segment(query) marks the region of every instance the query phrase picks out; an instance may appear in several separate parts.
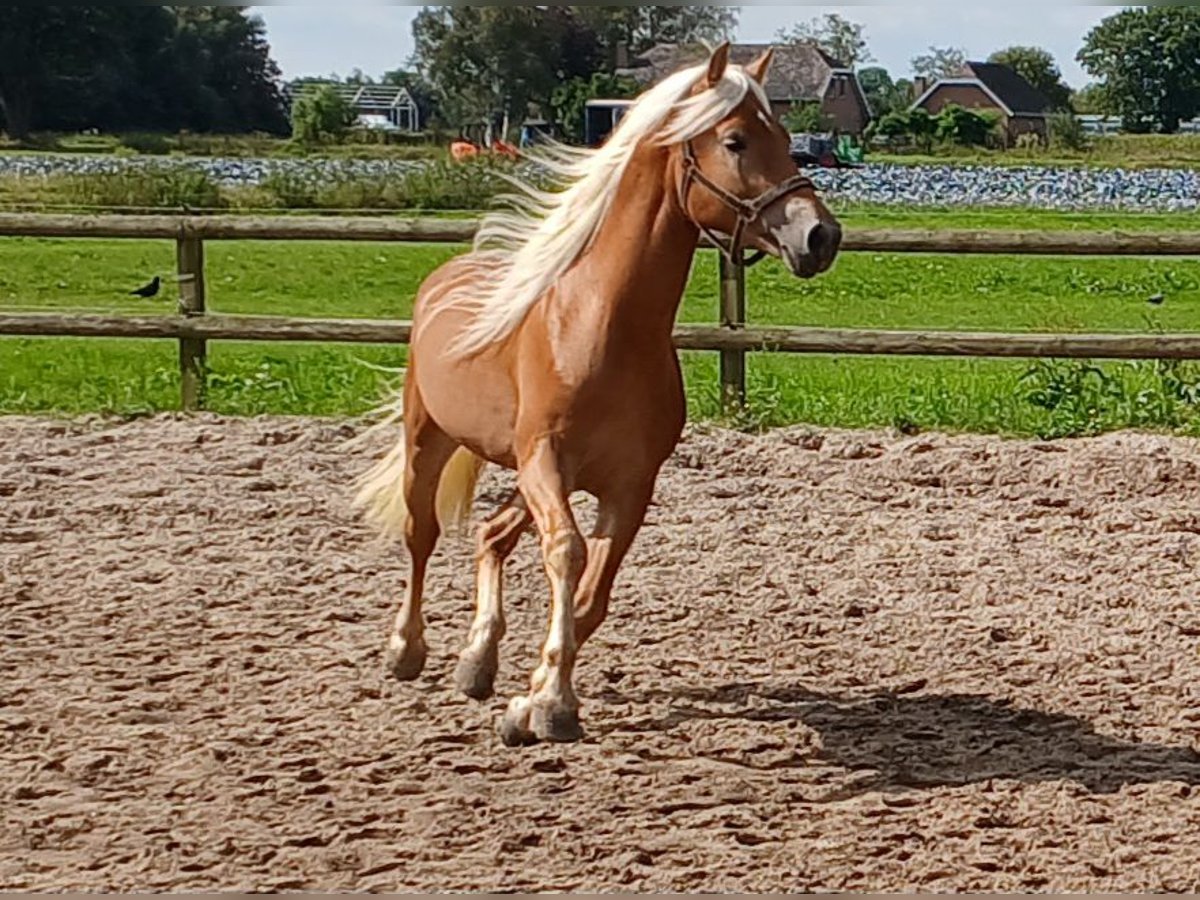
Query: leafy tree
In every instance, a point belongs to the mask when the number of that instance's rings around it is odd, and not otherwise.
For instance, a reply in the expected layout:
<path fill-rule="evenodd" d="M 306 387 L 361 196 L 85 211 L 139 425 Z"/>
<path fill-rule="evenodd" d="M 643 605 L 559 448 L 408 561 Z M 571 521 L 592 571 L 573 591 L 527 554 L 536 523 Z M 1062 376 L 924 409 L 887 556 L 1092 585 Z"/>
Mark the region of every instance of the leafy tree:
<path fill-rule="evenodd" d="M 912 83 L 905 79 L 894 82 L 885 68 L 875 66 L 863 68 L 858 73 L 858 80 L 871 108 L 873 116 L 877 118 L 885 116 L 892 112 L 903 111 L 912 101 Z"/>
<path fill-rule="evenodd" d="M 941 140 L 965 146 L 979 146 L 985 144 L 989 136 L 993 131 L 997 122 L 996 116 L 989 111 L 969 110 L 955 104 L 949 104 L 941 110 L 935 118 L 936 136 Z"/>
<path fill-rule="evenodd" d="M 960 74 L 966 63 L 965 51 L 960 48 L 951 47 L 941 48 L 931 46 L 928 53 L 916 56 L 910 62 L 915 75 L 926 79 L 932 82 L 942 78 L 954 77 Z"/>
<path fill-rule="evenodd" d="M 83 89 L 94 98 L 102 91 L 108 90 L 112 79 L 109 63 L 118 60 L 113 43 L 119 36 L 124 11 L 115 8 L 46 6 L 30 5 L 0 5 L 0 108 L 9 136 L 23 140 L 34 127 L 49 127 L 56 123 L 57 112 L 53 104 L 74 105 L 83 99 L 77 89 Z M 93 73 L 99 75 L 94 82 L 88 79 Z M 105 72 L 96 72 L 103 65 Z"/>
<path fill-rule="evenodd" d="M 931 149 L 934 137 L 938 130 L 939 122 L 921 107 L 913 109 L 893 111 L 872 122 L 870 129 L 873 136 L 884 136 L 894 141 L 901 140 L 914 143 L 927 153 Z"/>
<path fill-rule="evenodd" d="M 859 64 L 872 61 L 873 57 L 869 50 L 862 25 L 850 21 L 836 13 L 829 13 L 821 17 L 814 18 L 806 22 L 797 23 L 789 29 L 779 29 L 775 39 L 784 44 L 813 44 L 843 64 L 852 68 Z"/>
<path fill-rule="evenodd" d="M 597 43 L 606 66 L 610 71 L 615 68 L 618 44 L 624 44 L 632 55 L 640 54 L 659 43 L 689 44 L 699 42 L 715 43 L 731 35 L 737 24 L 739 7 L 693 5 L 659 6 L 628 5 L 624 6 L 581 6 L 569 7 L 580 26 L 590 32 Z"/>
<path fill-rule="evenodd" d="M 134 4 L 60 7 L 28 5 L 0 6 L 0 108 L 9 134 L 21 140 L 33 129 L 118 128 L 221 130 L 282 130 L 286 125 L 278 83 L 279 72 L 269 54 L 263 23 L 240 7 L 175 7 Z"/>
<path fill-rule="evenodd" d="M 1013 46 L 995 52 L 988 58 L 989 62 L 1007 65 L 1023 77 L 1049 100 L 1053 109 L 1058 110 L 1070 109 L 1071 91 L 1063 80 L 1061 73 L 1051 54 L 1042 48 L 1027 46 Z"/>
<path fill-rule="evenodd" d="M 1124 129 L 1135 132 L 1176 132 L 1181 121 L 1195 117 L 1200 107 L 1200 6 L 1150 6 L 1127 8 L 1106 18 L 1087 35 L 1077 58 L 1087 72 L 1100 80 L 1104 107 L 1122 117 Z"/>
<path fill-rule="evenodd" d="M 169 49 L 171 81 L 160 86 L 168 92 L 172 86 L 187 85 L 191 91 L 181 96 L 182 104 L 177 114 L 191 127 L 205 131 L 259 130 L 281 132 L 286 129 L 280 85 L 281 73 L 271 56 L 263 20 L 258 15 L 249 15 L 245 6 L 183 6 L 173 8 L 178 21 L 174 45 Z"/>
<path fill-rule="evenodd" d="M 794 133 L 818 133 L 826 130 L 827 121 L 820 108 L 820 104 L 815 102 L 806 102 L 792 105 L 780 118 L 781 122 L 788 131 Z"/>
<path fill-rule="evenodd" d="M 332 84 L 322 84 L 303 91 L 293 103 L 292 112 L 293 137 L 300 142 L 313 144 L 342 138 L 354 120 L 354 111 Z"/>
<path fill-rule="evenodd" d="M 556 123 L 567 140 L 582 141 L 584 136 L 586 101 L 597 98 L 618 99 L 634 97 L 640 92 L 640 85 L 630 78 L 597 72 L 588 79 L 578 77 L 565 82 L 555 89 L 550 101 Z"/>
<path fill-rule="evenodd" d="M 1089 145 L 1088 137 L 1080 120 L 1075 114 L 1065 111 L 1060 111 L 1051 115 L 1048 120 L 1049 140 L 1052 146 L 1074 151 L 1082 151 L 1087 149 Z"/>
<path fill-rule="evenodd" d="M 505 115 L 518 122 L 525 117 L 532 102 L 546 107 L 558 82 L 589 74 L 597 68 L 597 47 L 586 53 L 564 49 L 579 46 L 578 26 L 569 7 L 499 6 L 424 7 L 413 22 L 418 73 L 429 83 L 440 109 L 450 121 L 460 124 L 478 120 L 495 122 Z"/>
<path fill-rule="evenodd" d="M 415 64 L 445 119 L 459 124 L 475 120 L 497 121 L 506 113 L 512 121 L 520 121 L 533 103 L 544 110 L 555 108 L 554 96 L 562 85 L 578 79 L 588 83 L 596 71 L 612 72 L 616 65 L 618 45 L 624 44 L 635 55 L 660 42 L 681 43 L 720 39 L 736 25 L 736 7 L 682 6 L 447 6 L 423 8 L 414 21 Z M 570 90 L 579 95 L 584 88 L 576 83 Z M 559 105 L 570 103 L 560 95 Z"/>
<path fill-rule="evenodd" d="M 1070 105 L 1078 114 L 1092 114 L 1103 115 L 1108 114 L 1107 101 L 1102 86 L 1092 81 L 1080 89 L 1072 93 Z"/>

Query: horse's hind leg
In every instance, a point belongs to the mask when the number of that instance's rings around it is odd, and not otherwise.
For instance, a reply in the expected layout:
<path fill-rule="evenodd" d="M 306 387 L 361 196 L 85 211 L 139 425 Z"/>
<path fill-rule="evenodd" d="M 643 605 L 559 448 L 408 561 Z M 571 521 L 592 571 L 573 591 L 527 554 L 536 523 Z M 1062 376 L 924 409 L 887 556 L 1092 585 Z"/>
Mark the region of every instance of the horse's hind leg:
<path fill-rule="evenodd" d="M 427 565 L 440 533 L 436 512 L 437 489 L 443 469 L 456 448 L 455 443 L 428 417 L 414 390 L 405 390 L 405 431 L 406 451 L 403 488 L 407 514 L 404 529 L 404 540 L 409 554 L 410 570 L 406 596 L 395 619 L 386 654 L 386 666 L 393 676 L 402 681 L 415 680 L 425 665 L 427 650 L 423 636 L 424 624 L 421 606 Z"/>
<path fill-rule="evenodd" d="M 506 632 L 502 601 L 504 561 L 516 545 L 522 533 L 532 520 L 522 494 L 515 492 L 491 519 L 481 526 L 478 536 L 478 577 L 476 614 L 468 636 L 468 645 L 461 654 L 455 676 L 458 689 L 472 699 L 484 700 L 492 696 L 495 676 L 497 672 L 499 643 Z"/>

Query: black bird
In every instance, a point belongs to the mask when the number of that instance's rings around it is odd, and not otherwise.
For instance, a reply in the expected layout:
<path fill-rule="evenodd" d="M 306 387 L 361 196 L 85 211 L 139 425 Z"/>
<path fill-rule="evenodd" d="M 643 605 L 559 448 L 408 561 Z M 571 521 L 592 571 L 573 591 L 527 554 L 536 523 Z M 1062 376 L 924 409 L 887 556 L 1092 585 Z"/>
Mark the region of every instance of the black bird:
<path fill-rule="evenodd" d="M 131 295 L 138 296 L 144 298 L 150 298 L 156 296 L 160 290 L 161 280 L 160 276 L 155 276 L 151 282 L 141 287 L 130 292 Z"/>
<path fill-rule="evenodd" d="M 1153 305 L 1158 305 L 1162 304 L 1165 298 L 1163 294 L 1159 293 L 1153 295 L 1149 297 L 1147 302 Z"/>

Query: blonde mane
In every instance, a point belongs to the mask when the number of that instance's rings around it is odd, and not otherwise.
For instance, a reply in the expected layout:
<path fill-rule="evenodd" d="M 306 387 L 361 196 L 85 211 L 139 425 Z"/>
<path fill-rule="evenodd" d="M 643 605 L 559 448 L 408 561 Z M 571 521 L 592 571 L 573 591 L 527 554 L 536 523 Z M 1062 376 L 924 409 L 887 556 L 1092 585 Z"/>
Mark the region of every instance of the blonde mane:
<path fill-rule="evenodd" d="M 513 176 L 508 179 L 520 193 L 503 198 L 509 208 L 485 215 L 466 263 L 477 278 L 455 278 L 432 311 L 454 308 L 469 313 L 469 323 L 448 350 L 469 356 L 503 339 L 519 326 L 538 299 L 574 264 L 593 240 L 608 213 L 626 167 L 637 147 L 648 139 L 664 146 L 690 140 L 713 128 L 752 92 L 766 110 L 770 108 L 762 87 L 741 66 L 727 65 L 721 80 L 711 88 L 692 95 L 693 89 L 706 74 L 707 63 L 679 71 L 643 94 L 631 105 L 608 140 L 598 149 L 583 149 L 551 144 L 532 156 L 562 189 L 545 192 Z"/>

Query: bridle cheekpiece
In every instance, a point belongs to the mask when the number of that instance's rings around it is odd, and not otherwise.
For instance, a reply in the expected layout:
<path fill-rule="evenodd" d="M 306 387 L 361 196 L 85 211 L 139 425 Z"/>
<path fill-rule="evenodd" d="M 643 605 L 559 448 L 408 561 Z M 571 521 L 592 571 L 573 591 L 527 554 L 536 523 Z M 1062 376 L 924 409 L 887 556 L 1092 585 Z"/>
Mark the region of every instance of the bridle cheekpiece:
<path fill-rule="evenodd" d="M 742 249 L 742 241 L 747 227 L 757 222 L 767 208 L 787 195 L 803 189 L 816 189 L 815 183 L 808 176 L 798 173 L 754 198 L 749 200 L 738 197 L 714 182 L 699 168 L 690 139 L 682 145 L 683 173 L 678 192 L 681 210 L 687 215 L 687 197 L 693 182 L 705 188 L 736 215 L 737 222 L 727 242 L 719 233 L 692 219 L 693 223 L 727 260 L 733 263 L 739 262 Z M 747 266 L 752 265 L 762 259 L 765 253 L 759 249 L 742 264 Z"/>

